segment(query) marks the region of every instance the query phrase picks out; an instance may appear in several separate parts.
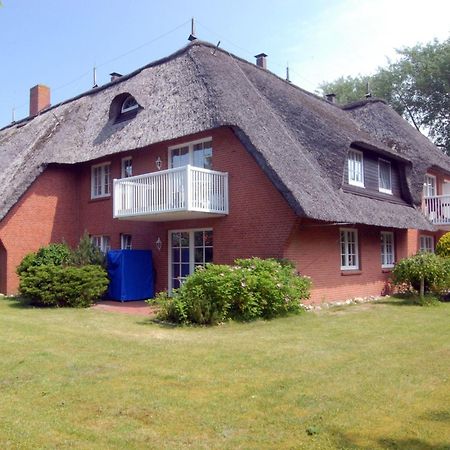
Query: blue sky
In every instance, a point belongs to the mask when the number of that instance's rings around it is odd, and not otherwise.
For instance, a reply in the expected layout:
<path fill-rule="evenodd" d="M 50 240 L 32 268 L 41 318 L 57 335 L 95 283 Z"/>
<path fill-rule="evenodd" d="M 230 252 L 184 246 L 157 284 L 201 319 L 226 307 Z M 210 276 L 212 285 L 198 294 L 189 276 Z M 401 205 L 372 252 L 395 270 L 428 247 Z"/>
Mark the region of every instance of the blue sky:
<path fill-rule="evenodd" d="M 394 49 L 436 39 L 443 40 L 450 35 L 450 2 L 446 0 L 409 1 L 403 0 L 299 0 L 257 1 L 229 0 L 225 2 L 211 1 L 80 0 L 76 2 L 64 0 L 2 0 L 3 6 L 0 10 L 0 37 L 2 60 L 0 75 L 0 127 L 9 124 L 14 106 L 16 120 L 28 115 L 29 88 L 41 82 L 51 87 L 53 104 L 88 90 L 92 85 L 92 67 L 97 65 L 97 83 L 103 84 L 109 81 L 109 72 L 116 71 L 124 74 L 185 46 L 190 29 L 190 17 L 196 17 L 197 37 L 217 44 L 220 39 L 222 48 L 251 61 L 254 55 L 261 52 L 268 53 L 268 69 L 284 77 L 286 64 L 289 63 L 292 82 L 313 92 L 323 80 L 331 81 L 341 75 L 369 74 L 390 58 L 396 58 Z"/>

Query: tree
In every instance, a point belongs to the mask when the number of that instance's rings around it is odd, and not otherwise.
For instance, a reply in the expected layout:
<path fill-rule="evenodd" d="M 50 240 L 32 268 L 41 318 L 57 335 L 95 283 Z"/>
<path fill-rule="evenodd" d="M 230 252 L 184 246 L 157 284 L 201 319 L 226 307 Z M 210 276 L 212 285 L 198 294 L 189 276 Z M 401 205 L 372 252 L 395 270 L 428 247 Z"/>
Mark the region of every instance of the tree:
<path fill-rule="evenodd" d="M 421 131 L 429 136 L 435 144 L 450 155 L 450 38 L 442 42 L 435 40 L 425 45 L 419 44 L 413 47 L 396 50 L 400 57 L 398 61 L 389 63 L 387 67 L 380 68 L 371 76 L 342 77 L 332 82 L 326 82 L 319 86 L 324 93 L 335 93 L 338 102 L 345 103 L 363 98 L 366 93 L 370 92 L 373 96 L 383 98 L 397 111 Z"/>

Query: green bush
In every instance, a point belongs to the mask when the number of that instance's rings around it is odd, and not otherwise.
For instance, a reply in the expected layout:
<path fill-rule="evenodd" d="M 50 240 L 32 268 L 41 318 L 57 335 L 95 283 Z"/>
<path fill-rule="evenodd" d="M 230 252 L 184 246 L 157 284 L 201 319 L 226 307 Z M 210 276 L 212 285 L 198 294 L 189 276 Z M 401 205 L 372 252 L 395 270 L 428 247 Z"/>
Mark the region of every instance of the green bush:
<path fill-rule="evenodd" d="M 87 307 L 91 305 L 93 301 L 101 297 L 106 290 L 109 282 L 106 272 L 103 268 L 97 265 L 88 265 L 81 267 L 65 266 L 48 264 L 46 265 L 34 265 L 23 271 L 20 276 L 20 281 L 19 290 L 24 300 L 38 306 L 52 306 Z"/>
<path fill-rule="evenodd" d="M 106 271 L 102 266 L 104 262 L 104 255 L 92 245 L 89 236 L 85 233 L 76 249 L 72 251 L 66 244 L 51 244 L 38 250 L 37 252 L 26 255 L 16 270 L 20 278 L 19 291 L 26 302 L 41 306 L 58 306 L 87 307 L 103 295 L 107 288 L 109 282 Z"/>
<path fill-rule="evenodd" d="M 58 266 L 68 264 L 71 258 L 72 253 L 70 248 L 64 243 L 54 243 L 44 247 L 40 248 L 37 252 L 26 255 L 17 268 L 16 271 L 19 276 L 30 267 L 54 265 Z"/>
<path fill-rule="evenodd" d="M 420 291 L 421 281 L 425 292 L 431 292 L 438 294 L 450 289 L 450 259 L 441 257 L 433 253 L 419 253 L 411 257 L 403 259 L 397 263 L 393 270 L 392 275 L 393 283 L 398 286 L 409 285 L 413 287 L 416 291 Z"/>
<path fill-rule="evenodd" d="M 309 297 L 310 283 L 309 278 L 299 276 L 295 274 L 292 264 L 271 259 L 264 260 L 257 258 L 235 260 L 235 266 L 209 264 L 205 268 L 199 267 L 192 275 L 187 278 L 181 287 L 173 292 L 173 296 L 169 297 L 164 293 L 157 295 L 156 302 L 160 307 L 159 318 L 164 320 L 179 323 L 216 324 L 230 319 L 247 321 L 259 318 L 268 319 L 290 313 L 298 313 L 302 311 L 300 301 Z"/>
<path fill-rule="evenodd" d="M 450 232 L 448 232 L 441 237 L 436 245 L 436 247 L 435 251 L 437 255 L 444 257 L 450 257 Z"/>

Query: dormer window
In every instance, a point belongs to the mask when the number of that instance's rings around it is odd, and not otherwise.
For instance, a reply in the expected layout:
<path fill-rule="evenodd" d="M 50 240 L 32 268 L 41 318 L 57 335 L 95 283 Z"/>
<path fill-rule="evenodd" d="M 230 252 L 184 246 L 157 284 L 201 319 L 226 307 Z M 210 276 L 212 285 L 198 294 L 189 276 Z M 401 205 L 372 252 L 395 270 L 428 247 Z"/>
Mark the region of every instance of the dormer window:
<path fill-rule="evenodd" d="M 379 188 L 379 192 L 380 192 L 392 195 L 392 191 L 391 168 L 391 163 L 383 159 L 378 159 L 378 168 Z"/>
<path fill-rule="evenodd" d="M 353 186 L 364 187 L 364 162 L 363 153 L 357 150 L 351 149 L 348 154 L 348 183 Z"/>
<path fill-rule="evenodd" d="M 131 95 L 130 95 L 123 101 L 121 109 L 121 114 L 127 113 L 136 110 L 139 106 L 135 98 Z"/>
<path fill-rule="evenodd" d="M 115 97 L 112 101 L 109 112 L 109 119 L 112 124 L 123 122 L 134 118 L 139 112 L 142 108 L 138 103 L 133 95 L 127 92 L 123 92 Z"/>

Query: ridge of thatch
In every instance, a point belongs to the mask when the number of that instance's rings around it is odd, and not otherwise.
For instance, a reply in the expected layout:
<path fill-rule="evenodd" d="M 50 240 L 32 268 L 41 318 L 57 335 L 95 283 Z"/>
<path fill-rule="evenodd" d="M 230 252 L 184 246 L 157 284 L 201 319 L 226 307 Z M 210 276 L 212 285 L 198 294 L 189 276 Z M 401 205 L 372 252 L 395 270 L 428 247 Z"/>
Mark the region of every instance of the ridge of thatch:
<path fill-rule="evenodd" d="M 0 219 L 4 216 L 48 163 L 74 164 L 133 149 L 140 149 L 152 144 L 223 126 L 231 127 L 237 136 L 298 215 L 326 221 L 369 224 L 390 227 L 432 229 L 431 225 L 417 209 L 411 206 L 390 203 L 342 192 L 343 172 L 349 147 L 356 142 L 407 164 L 415 165 L 419 156 L 413 152 L 403 153 L 381 138 L 356 112 L 381 102 L 373 100 L 350 110 L 343 109 L 285 81 L 275 75 L 223 50 L 202 42 L 195 41 L 167 57 L 149 64 L 112 82 L 56 105 L 30 120 L 0 130 L 0 162 L 5 170 L 0 175 Z M 134 119 L 119 123 L 109 120 L 109 108 L 115 97 L 125 92 L 132 94 L 141 107 Z M 418 182 L 412 181 L 409 186 L 417 190 Z M 417 169 L 413 176 L 422 177 Z M 398 127 L 411 127 L 405 122 Z"/>

